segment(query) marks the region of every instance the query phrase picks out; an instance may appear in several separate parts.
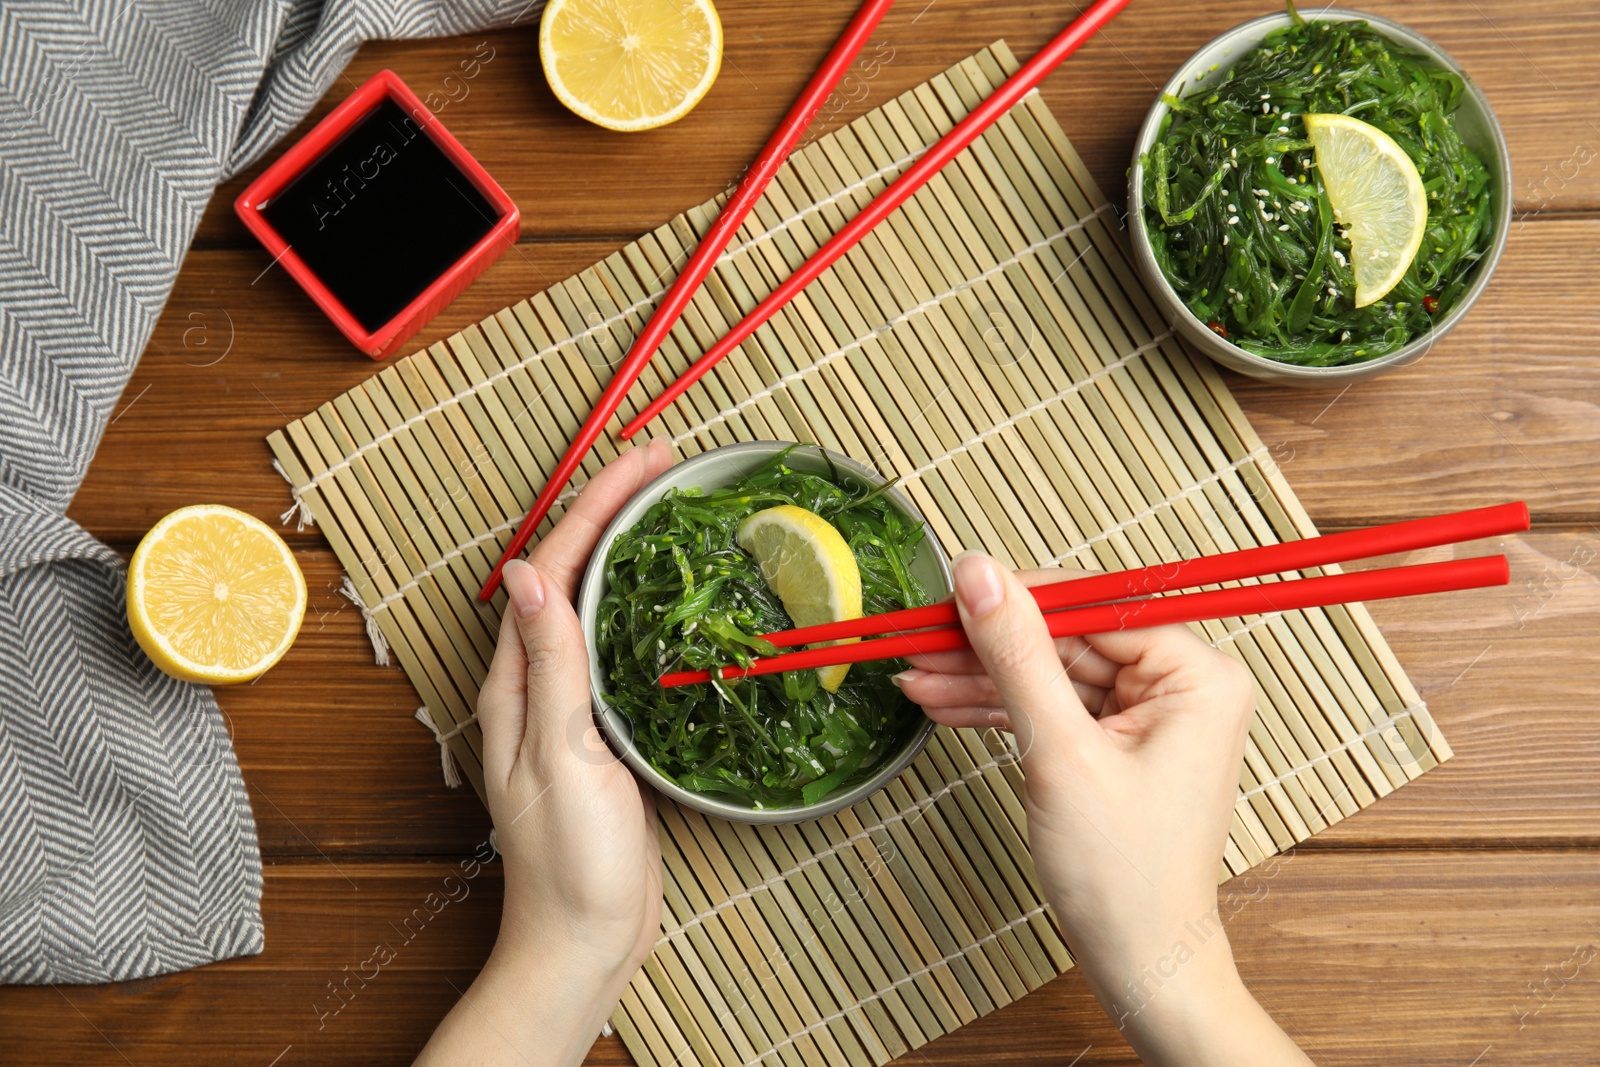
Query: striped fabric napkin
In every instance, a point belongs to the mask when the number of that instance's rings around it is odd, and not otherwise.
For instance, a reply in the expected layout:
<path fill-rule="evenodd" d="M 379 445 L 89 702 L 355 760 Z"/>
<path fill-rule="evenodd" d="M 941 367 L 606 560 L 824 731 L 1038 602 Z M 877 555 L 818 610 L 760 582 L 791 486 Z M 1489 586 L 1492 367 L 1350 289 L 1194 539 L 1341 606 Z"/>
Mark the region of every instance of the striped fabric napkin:
<path fill-rule="evenodd" d="M 367 39 L 449 36 L 538 17 L 537 0 L 114 0 L 7 0 L 0 8 L 0 983 L 87 983 L 139 978 L 262 951 L 261 864 L 250 805 L 222 716 L 209 689 L 175 681 L 156 670 L 132 640 L 124 617 L 124 567 L 118 556 L 64 515 L 154 326 L 214 186 L 253 161 L 301 120 Z"/>

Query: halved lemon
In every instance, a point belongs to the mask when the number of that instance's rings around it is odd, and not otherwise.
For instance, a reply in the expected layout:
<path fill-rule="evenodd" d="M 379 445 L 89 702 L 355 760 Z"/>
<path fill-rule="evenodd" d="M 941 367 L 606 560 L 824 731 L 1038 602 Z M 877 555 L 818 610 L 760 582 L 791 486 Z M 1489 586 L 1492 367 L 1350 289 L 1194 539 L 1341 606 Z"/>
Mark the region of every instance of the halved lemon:
<path fill-rule="evenodd" d="M 1361 120 L 1343 114 L 1306 114 L 1303 119 L 1336 220 L 1345 226 L 1352 253 L 1351 264 L 1356 280 L 1355 307 L 1364 307 L 1384 297 L 1406 273 L 1425 236 L 1428 212 L 1425 189 L 1414 162 L 1389 135 Z"/>
<path fill-rule="evenodd" d="M 215 684 L 241 683 L 256 678 L 281 659 L 298 633 L 308 601 L 305 580 L 287 545 L 268 525 L 251 515 L 218 504 L 184 507 L 162 518 L 139 543 L 128 569 L 127 608 L 132 633 L 153 662 L 167 673 L 188 681 Z"/>
<path fill-rule="evenodd" d="M 781 505 L 753 514 L 742 523 L 738 532 L 738 544 L 755 558 L 766 581 L 798 628 L 862 616 L 863 605 L 859 567 L 853 552 L 839 531 L 823 517 L 795 505 Z M 836 692 L 847 675 L 849 664 L 818 668 L 819 683 L 826 692 Z M 860 639 L 853 638 L 831 644 L 852 643 Z"/>
<path fill-rule="evenodd" d="M 543 13 L 539 36 L 541 62 L 552 91 L 565 106 L 584 119 L 610 129 L 627 132 L 664 126 L 684 116 L 707 94 L 720 69 L 723 39 L 719 17 L 709 0 L 550 0 Z"/>

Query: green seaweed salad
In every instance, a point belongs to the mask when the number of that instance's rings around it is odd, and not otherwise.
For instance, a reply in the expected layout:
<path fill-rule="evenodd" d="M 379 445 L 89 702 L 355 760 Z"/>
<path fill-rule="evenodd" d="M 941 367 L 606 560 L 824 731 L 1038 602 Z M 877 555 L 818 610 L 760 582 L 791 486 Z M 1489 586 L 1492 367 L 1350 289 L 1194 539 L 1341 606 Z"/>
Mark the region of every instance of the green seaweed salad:
<path fill-rule="evenodd" d="M 836 694 L 823 691 L 813 669 L 665 689 L 657 681 L 665 671 L 719 666 L 779 651 L 758 637 L 793 625 L 756 563 L 737 543 L 737 528 L 752 513 L 787 503 L 806 508 L 834 524 L 858 559 L 865 613 L 873 614 L 926 603 L 929 597 L 910 570 L 925 527 L 905 517 L 884 494 L 884 489 L 853 489 L 840 477 L 801 472 L 790 467 L 786 450 L 734 486 L 706 492 L 672 489 L 612 545 L 606 567 L 608 591 L 599 605 L 596 631 L 599 657 L 607 678 L 610 704 L 628 718 L 636 747 L 658 770 L 686 789 L 765 808 L 810 804 L 866 778 L 919 727 L 922 714 L 889 679 L 904 666 L 896 661 L 854 664 Z"/>
<path fill-rule="evenodd" d="M 1361 362 L 1401 349 L 1457 303 L 1493 236 L 1490 173 L 1458 135 L 1454 117 L 1466 90 L 1459 76 L 1401 48 L 1361 21 L 1304 21 L 1289 2 L 1292 24 L 1274 31 L 1230 70 L 1221 84 L 1183 98 L 1162 97 L 1170 109 L 1153 147 L 1143 155 L 1146 228 L 1159 266 L 1181 300 L 1215 332 L 1251 353 L 1300 366 L 1335 366 Z M 1401 281 L 1383 299 L 1357 310 L 1349 244 L 1336 223 L 1301 118 L 1306 113 L 1341 113 L 1361 119 L 1391 136 L 1416 165 L 1427 193 L 1428 225 L 1421 247 Z"/>

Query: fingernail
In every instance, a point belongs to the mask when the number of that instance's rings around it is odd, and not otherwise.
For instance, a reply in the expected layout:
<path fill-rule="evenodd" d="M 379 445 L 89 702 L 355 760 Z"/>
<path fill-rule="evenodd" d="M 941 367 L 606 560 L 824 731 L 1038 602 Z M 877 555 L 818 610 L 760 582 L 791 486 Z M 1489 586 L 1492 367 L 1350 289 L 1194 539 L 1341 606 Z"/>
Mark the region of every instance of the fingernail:
<path fill-rule="evenodd" d="M 998 567 L 990 557 L 976 552 L 959 556 L 954 567 L 954 573 L 957 595 L 970 618 L 982 618 L 997 608 L 1004 599 L 1004 587 Z"/>
<path fill-rule="evenodd" d="M 927 672 L 921 669 L 912 668 L 891 676 L 890 681 L 898 688 L 904 688 L 905 683 L 909 681 L 913 681 L 923 676 Z"/>
<path fill-rule="evenodd" d="M 545 595 L 542 581 L 535 569 L 523 560 L 508 561 L 502 572 L 502 581 L 506 588 L 513 610 L 518 617 L 525 620 L 533 617 L 544 607 Z"/>

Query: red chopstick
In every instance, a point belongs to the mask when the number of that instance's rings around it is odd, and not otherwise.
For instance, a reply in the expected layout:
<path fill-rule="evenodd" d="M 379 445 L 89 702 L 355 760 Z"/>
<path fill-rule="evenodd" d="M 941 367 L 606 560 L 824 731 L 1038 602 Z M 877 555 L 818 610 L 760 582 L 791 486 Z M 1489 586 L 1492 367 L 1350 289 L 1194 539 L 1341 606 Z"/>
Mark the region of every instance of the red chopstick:
<path fill-rule="evenodd" d="M 1129 0 L 1098 0 L 992 93 L 854 217 L 785 280 L 621 431 L 621 437 L 628 440 L 822 273 L 931 178 L 1121 11 Z"/>
<path fill-rule="evenodd" d="M 480 592 L 480 600 L 489 601 L 500 584 L 503 566 L 521 553 L 618 407 L 708 274 L 735 233 L 892 4 L 894 0 L 866 0 L 801 93 L 646 324 L 552 474 Z"/>
<path fill-rule="evenodd" d="M 1173 595 L 1062 610 L 1044 616 L 1051 636 L 1061 637 L 1319 607 L 1364 600 L 1384 599 L 1508 584 L 1510 567 L 1505 556 L 1488 556 Z M 964 630 L 958 627 L 884 637 L 852 644 L 814 648 L 754 660 L 747 669 L 732 665 L 721 670 L 726 679 L 940 652 L 970 647 Z M 660 685 L 670 687 L 711 681 L 710 670 L 680 671 L 663 676 Z"/>
<path fill-rule="evenodd" d="M 1043 612 L 1142 596 L 1171 589 L 1189 588 L 1340 563 L 1529 530 L 1530 518 L 1526 503 L 1515 502 L 1133 569 L 1092 575 L 1034 587 L 1030 590 Z M 958 610 L 952 601 L 762 635 L 779 648 L 959 624 Z"/>

